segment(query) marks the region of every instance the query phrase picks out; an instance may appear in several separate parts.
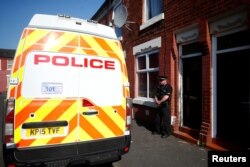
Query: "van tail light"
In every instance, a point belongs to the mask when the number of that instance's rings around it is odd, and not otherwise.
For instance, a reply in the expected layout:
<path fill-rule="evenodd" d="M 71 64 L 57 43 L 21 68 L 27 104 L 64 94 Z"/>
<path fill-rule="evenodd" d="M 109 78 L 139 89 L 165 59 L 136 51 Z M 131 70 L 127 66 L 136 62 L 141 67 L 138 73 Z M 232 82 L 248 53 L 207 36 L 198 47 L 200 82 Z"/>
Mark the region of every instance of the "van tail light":
<path fill-rule="evenodd" d="M 129 152 L 129 148 L 131 147 L 127 146 L 123 148 L 123 152 L 125 153 Z"/>
<path fill-rule="evenodd" d="M 6 112 L 5 121 L 5 141 L 6 145 L 8 143 L 13 143 L 14 141 L 14 115 L 15 103 L 14 99 L 8 99 L 7 102 Z"/>
<path fill-rule="evenodd" d="M 13 164 L 8 164 L 8 167 L 17 167 Z"/>
<path fill-rule="evenodd" d="M 132 117 L 132 99 L 130 98 L 126 98 L 126 130 L 130 130 L 131 129 Z"/>
<path fill-rule="evenodd" d="M 90 100 L 86 99 L 82 99 L 82 107 L 94 107 L 95 106 Z"/>

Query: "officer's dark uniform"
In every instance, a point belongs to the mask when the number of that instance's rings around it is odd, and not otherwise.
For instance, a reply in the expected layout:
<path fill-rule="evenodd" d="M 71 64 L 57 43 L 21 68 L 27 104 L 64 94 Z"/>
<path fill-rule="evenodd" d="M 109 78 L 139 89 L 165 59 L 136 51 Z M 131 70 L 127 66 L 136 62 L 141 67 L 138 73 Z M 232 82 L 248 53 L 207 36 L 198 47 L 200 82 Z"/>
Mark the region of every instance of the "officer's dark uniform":
<path fill-rule="evenodd" d="M 170 101 L 172 92 L 172 88 L 170 84 L 165 84 L 167 85 L 159 85 L 157 89 L 156 96 L 157 99 L 160 100 L 164 97 L 162 96 L 168 95 L 169 97 L 165 102 L 161 103 L 157 110 L 155 122 L 156 130 L 157 133 L 162 134 L 162 137 L 166 137 L 172 134 L 171 125 L 171 118 L 170 105 Z M 166 77 L 161 77 L 158 79 L 162 80 L 167 78 Z"/>

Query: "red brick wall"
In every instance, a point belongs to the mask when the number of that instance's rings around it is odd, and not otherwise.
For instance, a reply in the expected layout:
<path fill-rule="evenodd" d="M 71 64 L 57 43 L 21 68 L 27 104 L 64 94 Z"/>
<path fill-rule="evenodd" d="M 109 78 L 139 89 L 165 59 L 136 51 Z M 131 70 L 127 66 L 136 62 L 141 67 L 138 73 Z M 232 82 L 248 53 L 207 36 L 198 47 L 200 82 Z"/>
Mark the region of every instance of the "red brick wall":
<path fill-rule="evenodd" d="M 179 61 L 178 48 L 176 45 L 174 32 L 178 30 L 195 24 L 199 26 L 199 42 L 203 48 L 202 67 L 202 123 L 200 133 L 200 140 L 211 140 L 211 134 L 212 92 L 212 77 L 211 70 L 212 66 L 211 43 L 209 28 L 209 21 L 220 18 L 227 14 L 235 12 L 244 8 L 247 10 L 250 18 L 249 6 L 250 2 L 249 0 L 206 0 L 164 0 L 164 11 L 165 19 L 145 29 L 140 31 L 139 28 L 142 23 L 143 18 L 142 17 L 144 0 L 133 1 L 131 0 L 124 0 L 124 4 L 128 9 L 128 21 L 132 21 L 136 23 L 128 24 L 132 31 L 127 30 L 123 27 L 123 46 L 127 54 L 127 58 L 126 58 L 131 89 L 131 96 L 135 98 L 135 90 L 136 92 L 135 81 L 136 74 L 135 67 L 135 55 L 133 55 L 133 47 L 140 44 L 161 36 L 162 41 L 160 50 L 159 69 L 160 75 L 165 74 L 169 76 L 173 89 L 173 95 L 171 103 L 171 107 L 172 115 L 175 115 L 177 119 L 173 129 L 179 130 L 180 125 L 178 120 L 179 108 L 179 93 L 178 88 L 179 82 L 178 78 L 179 70 Z M 133 106 L 138 115 L 143 120 L 149 121 L 144 113 L 145 109 L 154 112 L 154 109 L 137 105 Z M 249 20 L 247 25 L 250 25 Z M 140 109 L 142 113 L 139 114 Z"/>
<path fill-rule="evenodd" d="M 124 0 L 124 4 L 127 8 L 128 12 L 128 18 L 127 20 L 134 23 L 127 24 L 132 31 L 128 30 L 124 27 L 123 30 L 123 39 L 122 43 L 123 45 L 123 49 L 126 50 L 127 57 L 126 58 L 127 66 L 129 75 L 131 95 L 133 98 L 135 95 L 135 79 L 136 75 L 135 68 L 136 70 L 135 62 L 135 58 L 133 54 L 133 47 L 140 44 L 148 41 L 157 37 L 162 37 L 162 44 L 164 45 L 165 38 L 164 33 L 165 33 L 164 22 L 162 21 L 155 24 L 155 25 L 145 29 L 141 31 L 139 29 L 143 21 L 143 15 L 142 17 L 143 9 L 143 0 L 133 1 L 128 0 Z M 167 55 L 163 45 L 160 49 L 160 61 L 159 59 L 160 67 L 160 74 L 164 74 L 164 54 Z M 167 56 L 166 55 L 165 60 L 167 60 Z"/>
<path fill-rule="evenodd" d="M 2 58 L 0 62 L 1 64 L 0 68 L 1 66 L 1 70 L 6 70 L 7 68 L 7 59 L 3 58 Z"/>
<path fill-rule="evenodd" d="M 11 71 L 7 70 L 7 59 L 1 59 L 0 64 L 1 62 L 0 77 L 0 92 L 5 92 L 7 91 L 6 87 L 7 89 L 7 79 L 6 75 L 11 73 L 9 72 Z"/>
<path fill-rule="evenodd" d="M 166 65 L 165 73 L 170 76 L 170 83 L 176 83 L 177 79 L 175 74 L 169 69 L 176 69 L 175 60 L 172 60 L 171 54 L 171 50 L 174 46 L 173 39 L 173 32 L 184 27 L 206 21 L 209 19 L 222 15 L 224 13 L 234 9 L 241 6 L 245 6 L 250 1 L 242 0 L 237 1 L 231 0 L 213 0 L 209 1 L 199 0 L 188 0 L 184 1 L 180 0 L 164 0 L 164 9 L 165 19 L 141 31 L 140 32 L 139 27 L 142 23 L 143 4 L 144 2 L 143 0 L 139 0 L 135 2 L 130 0 L 123 0 L 124 4 L 128 10 L 128 20 L 136 23 L 130 23 L 129 26 L 132 31 L 127 30 L 124 26 L 123 31 L 123 46 L 126 51 L 127 57 L 127 64 L 129 73 L 129 77 L 131 86 L 131 95 L 134 96 L 135 94 L 135 75 L 134 66 L 135 68 L 134 56 L 132 52 L 133 47 L 137 45 L 145 42 L 160 36 L 162 37 L 162 46 L 160 49 L 160 74 L 164 74 L 164 65 Z M 205 42 L 208 40 L 204 38 L 200 42 Z M 210 73 L 206 73 L 207 77 L 210 77 Z M 205 63 L 203 59 L 203 63 Z"/>
<path fill-rule="evenodd" d="M 172 72 L 178 69 L 178 53 L 175 45 L 173 33 L 177 30 L 194 24 L 199 24 L 199 26 L 204 26 L 201 22 L 207 22 L 206 26 L 208 26 L 208 20 L 211 19 L 222 16 L 230 11 L 240 7 L 246 7 L 250 2 L 249 0 L 212 0 L 208 1 L 202 0 L 164 0 L 164 9 L 165 19 L 141 31 L 140 32 L 139 28 L 143 21 L 143 7 L 145 0 L 139 0 L 135 1 L 131 0 L 123 0 L 123 5 L 127 8 L 128 14 L 127 21 L 132 22 L 127 24 L 131 30 L 129 30 L 123 26 L 123 38 L 122 43 L 123 47 L 126 52 L 127 58 L 126 58 L 131 88 L 131 96 L 134 97 L 135 93 L 135 64 L 133 52 L 133 47 L 137 45 L 145 42 L 155 38 L 161 36 L 162 40 L 162 46 L 160 49 L 160 74 L 167 74 L 170 78 L 170 82 L 175 86 L 178 82 L 177 72 Z M 112 17 L 112 10 L 99 22 L 101 23 L 108 24 Z M 200 27 L 201 29 L 200 35 L 202 35 L 200 38 L 200 42 L 205 42 L 209 41 L 203 34 L 204 28 Z M 209 72 L 203 72 L 204 75 L 208 75 L 205 77 L 207 78 L 211 77 Z M 203 64 L 206 64 L 206 61 L 210 61 L 210 59 L 204 58 L 208 60 L 203 60 Z M 210 88 L 211 85 L 203 85 L 206 87 Z M 209 93 L 207 93 L 205 97 L 209 97 Z M 209 103 L 210 100 L 203 103 Z M 205 34 L 209 35 L 207 31 Z M 175 52 L 175 55 L 171 54 Z M 208 90 L 203 90 L 206 92 Z"/>
<path fill-rule="evenodd" d="M 142 0 L 139 0 L 135 2 L 128 0 L 124 0 L 123 2 L 127 9 L 128 13 L 128 15 L 127 20 L 135 23 L 132 23 L 128 24 L 129 27 L 132 31 L 129 30 L 124 27 L 123 28 L 123 39 L 122 41 L 123 49 L 126 50 L 126 63 L 128 72 L 129 76 L 128 74 L 130 85 L 130 93 L 131 97 L 135 97 L 135 78 L 136 80 L 135 70 L 136 66 L 135 65 L 135 60 L 133 54 L 133 46 L 137 45 L 136 43 L 138 39 L 139 31 L 139 26 L 142 22 Z"/>
<path fill-rule="evenodd" d="M 178 89 L 179 83 L 179 62 L 178 47 L 175 40 L 175 32 L 183 28 L 196 24 L 199 28 L 199 36 L 198 41 L 201 45 L 203 50 L 202 63 L 202 120 L 201 129 L 199 133 L 199 139 L 201 142 L 212 141 L 211 136 L 212 94 L 212 77 L 211 70 L 212 66 L 211 43 L 211 39 L 209 31 L 209 22 L 221 18 L 231 13 L 234 13 L 243 9 L 248 11 L 248 18 L 250 18 L 250 1 L 248 0 L 184 0 L 164 0 L 164 19 L 140 31 L 140 26 L 143 22 L 143 4 L 146 0 L 123 0 L 123 5 L 128 9 L 128 16 L 127 20 L 132 23 L 127 24 L 131 30 L 126 29 L 123 25 L 123 38 L 122 42 L 123 48 L 126 52 L 126 60 L 130 84 L 131 98 L 135 97 L 136 91 L 136 74 L 135 55 L 133 55 L 133 47 L 158 37 L 161 37 L 161 48 L 159 48 L 160 53 L 159 64 L 159 71 L 160 75 L 166 74 L 169 78 L 170 83 L 173 87 L 173 94 L 171 104 L 172 115 L 176 115 L 176 120 L 174 127 L 175 132 L 180 130 L 179 109 L 179 95 L 180 93 Z M 154 115 L 155 109 L 140 105 L 134 105 L 134 113 L 137 118 L 143 121 L 152 123 Z M 250 19 L 248 19 L 247 25 L 250 29 Z M 145 114 L 147 109 L 149 113 Z"/>
<path fill-rule="evenodd" d="M 202 67 L 202 121 L 200 133 L 200 140 L 204 140 L 204 136 L 207 136 L 211 134 L 211 121 L 212 101 L 212 75 L 211 71 L 212 67 L 211 45 L 210 40 L 211 42 L 208 24 L 208 21 L 204 19 L 200 21 L 199 25 L 200 29 L 199 36 L 199 42 L 202 44 L 203 48 Z"/>
<path fill-rule="evenodd" d="M 236 9 L 236 8 L 241 6 L 245 6 L 250 3 L 248 0 L 212 0 L 207 1 L 201 0 L 188 0 L 184 1 L 180 0 L 167 0 L 167 3 L 165 3 L 165 15 L 167 27 L 168 31 L 174 30 L 199 22 L 199 20 L 208 19 L 219 16 L 224 13 L 229 12 Z"/>
<path fill-rule="evenodd" d="M 155 117 L 156 109 L 139 105 L 134 104 L 133 107 L 133 112 L 135 121 L 136 120 L 140 123 L 147 124 L 152 127 L 154 126 Z"/>

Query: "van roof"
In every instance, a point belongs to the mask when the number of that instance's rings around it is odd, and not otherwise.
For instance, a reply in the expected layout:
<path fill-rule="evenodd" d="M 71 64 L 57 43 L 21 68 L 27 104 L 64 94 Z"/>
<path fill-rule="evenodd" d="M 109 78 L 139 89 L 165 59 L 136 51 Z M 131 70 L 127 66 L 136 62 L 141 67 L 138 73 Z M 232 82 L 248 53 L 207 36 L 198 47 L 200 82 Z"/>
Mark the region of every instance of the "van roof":
<path fill-rule="evenodd" d="M 51 15 L 39 14 L 35 14 L 32 18 L 28 26 L 28 27 L 33 28 L 39 28 L 48 29 L 61 30 L 79 32 L 85 33 L 93 35 L 100 36 L 113 39 L 117 39 L 117 37 L 113 28 L 103 25 L 91 20 L 85 20 L 77 18 L 75 18 L 65 15 Z"/>

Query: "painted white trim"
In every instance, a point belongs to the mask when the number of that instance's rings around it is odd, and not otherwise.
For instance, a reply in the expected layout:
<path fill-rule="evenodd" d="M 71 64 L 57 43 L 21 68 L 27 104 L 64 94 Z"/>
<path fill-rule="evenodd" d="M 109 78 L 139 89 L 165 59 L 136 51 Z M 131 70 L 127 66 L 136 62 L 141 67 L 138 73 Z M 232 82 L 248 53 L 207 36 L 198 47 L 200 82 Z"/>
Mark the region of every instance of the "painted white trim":
<path fill-rule="evenodd" d="M 182 128 L 183 124 L 183 76 L 182 78 L 183 74 L 183 65 L 181 56 L 179 56 L 179 89 L 178 87 L 179 93 L 179 115 L 178 113 L 179 117 L 179 123 Z M 182 48 L 181 44 L 178 48 L 179 52 L 179 55 L 182 55 Z"/>
<path fill-rule="evenodd" d="M 143 0 L 143 4 L 142 13 L 142 21 L 143 23 L 142 24 L 146 22 L 147 18 L 147 0 Z"/>
<path fill-rule="evenodd" d="M 148 20 L 146 20 L 146 22 L 141 25 L 140 26 L 140 30 L 146 29 L 148 27 L 164 19 L 164 13 L 162 13 Z"/>
<path fill-rule="evenodd" d="M 187 29 L 187 30 L 176 34 L 176 43 L 183 43 L 195 40 L 198 40 L 199 34 L 199 28 L 197 27 L 195 27 L 191 29 Z"/>
<path fill-rule="evenodd" d="M 133 99 L 133 104 L 143 105 L 146 106 L 154 108 L 157 108 L 157 106 L 153 98 L 148 98 L 138 97 Z"/>
<path fill-rule="evenodd" d="M 150 85 L 149 74 L 150 72 L 154 72 L 159 71 L 159 67 L 155 68 L 149 68 L 149 58 L 151 54 L 158 53 L 158 57 L 159 55 L 159 50 L 151 50 L 153 51 L 149 51 L 140 55 L 136 56 L 136 87 L 135 94 L 136 98 L 143 99 L 151 99 L 153 98 L 149 98 L 149 91 Z M 138 83 L 139 82 L 138 75 L 140 73 L 146 73 L 147 75 L 147 97 L 142 97 L 138 95 L 139 86 Z M 141 70 L 138 70 L 138 58 L 141 57 L 142 57 L 145 56 L 146 62 L 146 68 Z"/>
<path fill-rule="evenodd" d="M 14 61 L 13 59 L 7 59 L 7 70 L 11 70 L 13 65 Z"/>
<path fill-rule="evenodd" d="M 203 54 L 200 52 L 198 52 L 196 53 L 183 56 L 179 56 L 183 59 L 194 57 L 201 56 Z"/>
<path fill-rule="evenodd" d="M 146 42 L 133 47 L 133 55 L 134 55 L 147 51 L 152 50 L 154 48 L 160 48 L 161 46 L 161 37 L 158 37 L 156 38 Z"/>
<path fill-rule="evenodd" d="M 231 30 L 231 29 L 235 29 L 239 27 L 248 26 L 246 25 L 247 21 L 247 12 L 242 12 L 226 17 L 225 17 L 222 19 L 215 21 L 210 24 L 210 33 L 213 34 L 219 33 Z"/>
<path fill-rule="evenodd" d="M 212 98 L 211 102 L 212 100 L 211 106 L 212 104 L 212 108 L 211 119 L 212 117 L 211 124 L 212 122 L 211 137 L 214 138 L 215 138 L 217 133 L 217 87 L 216 82 L 217 84 L 217 72 L 216 74 L 217 66 L 216 56 L 217 44 L 217 39 L 213 34 L 212 39 Z"/>
<path fill-rule="evenodd" d="M 217 54 L 226 53 L 230 52 L 243 50 L 248 49 L 250 48 L 250 45 L 245 45 L 247 46 L 244 46 L 232 48 L 220 50 L 216 52 Z"/>

